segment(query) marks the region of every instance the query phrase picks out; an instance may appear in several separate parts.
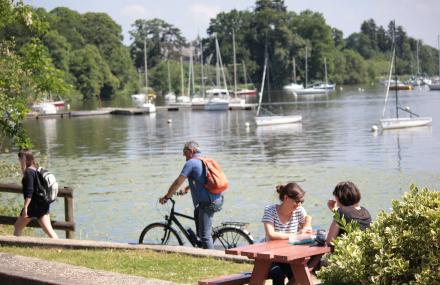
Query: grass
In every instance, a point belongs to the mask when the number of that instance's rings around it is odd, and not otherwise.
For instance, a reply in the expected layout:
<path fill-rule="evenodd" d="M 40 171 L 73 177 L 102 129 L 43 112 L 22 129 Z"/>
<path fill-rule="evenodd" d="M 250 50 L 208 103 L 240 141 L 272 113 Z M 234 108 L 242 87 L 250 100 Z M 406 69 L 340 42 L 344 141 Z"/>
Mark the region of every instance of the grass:
<path fill-rule="evenodd" d="M 248 264 L 241 264 L 209 258 L 205 258 L 191 257 L 186 255 L 171 253 L 162 253 L 146 250 L 83 250 L 61 249 L 34 248 L 2 246 L 0 252 L 26 256 L 65 263 L 89 268 L 121 273 L 165 280 L 179 283 L 194 284 L 199 280 L 221 275 L 248 271 L 252 271 L 252 265 Z"/>

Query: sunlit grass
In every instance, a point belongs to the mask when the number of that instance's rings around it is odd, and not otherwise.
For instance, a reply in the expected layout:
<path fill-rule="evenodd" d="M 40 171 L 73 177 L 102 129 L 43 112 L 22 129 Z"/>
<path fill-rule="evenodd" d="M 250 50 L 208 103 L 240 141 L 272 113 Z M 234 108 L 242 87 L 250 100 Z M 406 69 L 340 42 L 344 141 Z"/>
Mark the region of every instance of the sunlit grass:
<path fill-rule="evenodd" d="M 252 265 L 248 264 L 241 264 L 209 258 L 205 258 L 191 257 L 186 255 L 171 253 L 160 253 L 147 250 L 82 250 L 60 249 L 27 248 L 23 247 L 0 247 L 1 252 L 33 257 L 96 269 L 140 276 L 165 280 L 181 283 L 196 284 L 198 280 L 221 275 L 248 271 L 252 271 Z"/>

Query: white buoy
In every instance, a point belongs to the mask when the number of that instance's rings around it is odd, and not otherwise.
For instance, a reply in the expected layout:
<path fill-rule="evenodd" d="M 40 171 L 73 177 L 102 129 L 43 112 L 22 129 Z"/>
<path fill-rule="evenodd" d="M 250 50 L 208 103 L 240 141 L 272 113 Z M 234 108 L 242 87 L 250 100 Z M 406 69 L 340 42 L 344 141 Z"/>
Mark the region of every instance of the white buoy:
<path fill-rule="evenodd" d="M 167 122 L 169 124 L 173 123 L 172 122 L 172 119 L 168 119 Z"/>
<path fill-rule="evenodd" d="M 70 110 L 70 104 L 67 104 L 66 106 L 67 110 Z"/>
<path fill-rule="evenodd" d="M 371 130 L 373 132 L 377 132 L 378 128 L 376 125 L 372 125 Z"/>
<path fill-rule="evenodd" d="M 250 125 L 249 121 L 248 123 L 247 121 L 245 124 L 246 127 L 249 127 Z"/>

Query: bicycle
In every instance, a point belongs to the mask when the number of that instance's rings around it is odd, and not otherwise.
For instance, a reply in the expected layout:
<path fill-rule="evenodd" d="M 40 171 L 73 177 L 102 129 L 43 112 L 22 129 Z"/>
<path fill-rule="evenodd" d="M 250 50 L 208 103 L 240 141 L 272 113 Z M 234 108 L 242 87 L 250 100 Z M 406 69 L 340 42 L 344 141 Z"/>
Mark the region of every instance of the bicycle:
<path fill-rule="evenodd" d="M 162 245 L 184 245 L 182 235 L 173 227 L 173 223 L 175 224 L 183 235 L 190 243 L 194 247 L 202 247 L 200 239 L 191 228 L 186 229 L 179 221 L 177 217 L 180 217 L 194 221 L 194 217 L 189 216 L 175 211 L 175 201 L 171 198 L 167 200 L 172 202 L 172 206 L 169 215 L 165 214 L 165 222 L 155 222 L 148 225 L 143 229 L 139 238 L 139 244 Z M 249 223 L 237 222 L 224 222 L 219 226 L 213 227 L 212 232 L 213 241 L 215 249 L 228 249 L 253 244 L 254 240 L 251 234 L 247 231 L 246 227 Z"/>

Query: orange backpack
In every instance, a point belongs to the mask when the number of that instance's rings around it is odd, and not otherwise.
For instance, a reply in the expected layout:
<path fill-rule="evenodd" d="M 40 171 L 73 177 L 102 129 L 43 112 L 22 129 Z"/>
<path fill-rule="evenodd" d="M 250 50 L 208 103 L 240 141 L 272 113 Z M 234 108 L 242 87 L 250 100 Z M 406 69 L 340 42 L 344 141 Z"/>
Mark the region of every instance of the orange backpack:
<path fill-rule="evenodd" d="M 204 166 L 205 166 L 207 182 L 204 186 L 210 193 L 215 194 L 219 194 L 227 190 L 228 186 L 228 182 L 226 177 L 224 173 L 221 169 L 218 163 L 214 160 L 210 158 L 204 157 L 197 157 L 197 159 L 201 160 Z"/>

